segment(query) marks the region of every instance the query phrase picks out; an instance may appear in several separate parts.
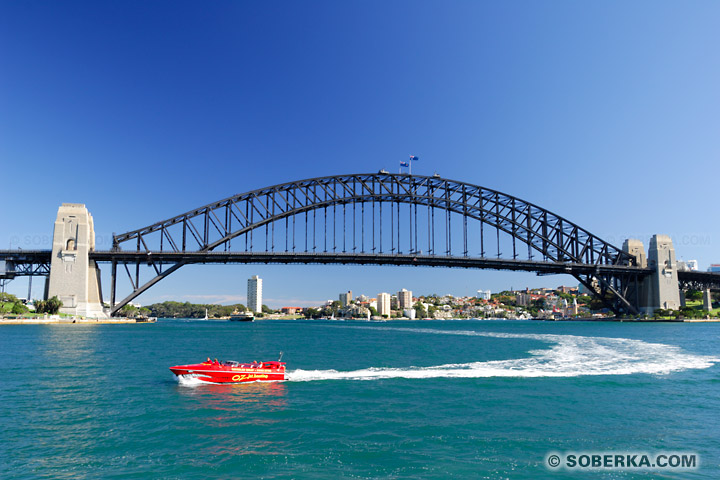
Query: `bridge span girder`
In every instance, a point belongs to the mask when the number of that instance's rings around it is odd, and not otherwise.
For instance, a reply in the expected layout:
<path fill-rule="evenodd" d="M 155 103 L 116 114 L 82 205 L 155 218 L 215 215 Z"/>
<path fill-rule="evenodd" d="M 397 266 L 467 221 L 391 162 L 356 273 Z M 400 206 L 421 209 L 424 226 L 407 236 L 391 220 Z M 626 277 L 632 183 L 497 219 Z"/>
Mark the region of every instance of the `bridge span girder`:
<path fill-rule="evenodd" d="M 114 312 L 176 269 L 202 255 L 240 248 L 246 253 L 270 254 L 281 263 L 299 251 L 317 255 L 312 262 L 301 259 L 298 263 L 370 263 L 370 255 L 388 264 L 404 264 L 408 258 L 427 258 L 422 261 L 447 266 L 476 263 L 474 268 L 494 268 L 488 260 L 488 248 L 496 247 L 498 265 L 502 264 L 502 249 L 512 250 L 511 259 L 522 263 L 520 247 L 527 249 L 527 262 L 536 262 L 537 270 L 542 272 L 548 262 L 571 266 L 559 273 L 572 273 L 581 282 L 591 287 L 614 311 L 636 313 L 632 302 L 627 300 L 622 293 L 635 277 L 644 275 L 640 268 L 620 274 L 618 270 L 601 275 L 593 270 L 609 267 L 634 267 L 635 257 L 612 245 L 572 222 L 532 203 L 491 189 L 438 177 L 380 172 L 376 174 L 357 174 L 314 178 L 277 185 L 237 195 L 130 232 L 114 236 L 114 251 L 121 252 L 122 245 L 130 245 L 131 252 L 148 253 L 145 257 L 132 262 L 112 260 L 113 282 L 111 296 Z M 118 265 L 126 271 L 133 289 L 132 293 L 115 304 L 115 278 Z M 140 278 L 140 265 L 149 265 L 156 275 L 144 284 Z M 163 259 L 174 255 L 181 259 L 168 268 Z M 504 268 L 521 270 L 520 263 L 505 263 Z M 265 241 L 258 252 L 255 237 Z"/>

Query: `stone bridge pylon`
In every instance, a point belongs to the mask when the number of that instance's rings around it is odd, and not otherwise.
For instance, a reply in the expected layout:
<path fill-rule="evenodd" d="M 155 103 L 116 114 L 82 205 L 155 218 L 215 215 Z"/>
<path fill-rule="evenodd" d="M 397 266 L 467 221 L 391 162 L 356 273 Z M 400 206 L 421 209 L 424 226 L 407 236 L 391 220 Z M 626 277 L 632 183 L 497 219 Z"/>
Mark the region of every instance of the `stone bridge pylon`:
<path fill-rule="evenodd" d="M 681 307 L 681 294 L 679 284 L 676 256 L 671 237 L 664 235 L 654 235 L 650 240 L 647 256 L 642 241 L 635 239 L 627 239 L 623 245 L 623 250 L 634 256 L 638 267 L 652 269 L 651 273 L 638 284 L 635 296 L 638 310 L 645 314 L 652 315 L 656 309 L 667 309 L 676 310 Z"/>
<path fill-rule="evenodd" d="M 84 204 L 64 203 L 59 208 L 54 228 L 50 275 L 47 284 L 46 298 L 57 296 L 63 303 L 60 313 L 96 318 L 107 318 L 108 314 L 103 309 L 100 271 L 95 261 L 89 255 L 95 248 L 95 236 L 93 219 Z"/>

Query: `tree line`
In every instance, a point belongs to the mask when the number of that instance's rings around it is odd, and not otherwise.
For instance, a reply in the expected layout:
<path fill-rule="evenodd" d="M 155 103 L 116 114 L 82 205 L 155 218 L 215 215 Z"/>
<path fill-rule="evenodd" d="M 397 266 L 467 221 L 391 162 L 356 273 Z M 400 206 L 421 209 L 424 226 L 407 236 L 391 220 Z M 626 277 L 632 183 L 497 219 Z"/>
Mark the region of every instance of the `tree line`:
<path fill-rule="evenodd" d="M 11 313 L 15 315 L 20 315 L 29 312 L 29 308 L 19 299 L 14 295 L 7 293 L 0 293 L 0 313 Z M 35 313 L 39 314 L 44 313 L 54 315 L 58 314 L 59 310 L 63 304 L 56 295 L 51 298 L 46 300 L 34 300 Z"/>
<path fill-rule="evenodd" d="M 131 316 L 135 313 L 162 318 L 204 318 L 207 309 L 208 318 L 216 318 L 227 317 L 236 312 L 243 312 L 248 309 L 242 304 L 225 305 L 209 304 L 194 304 L 187 302 L 166 301 L 166 302 L 149 305 L 140 309 L 132 306 L 127 311 L 123 309 L 123 314 Z M 127 304 L 124 308 L 129 306 Z"/>

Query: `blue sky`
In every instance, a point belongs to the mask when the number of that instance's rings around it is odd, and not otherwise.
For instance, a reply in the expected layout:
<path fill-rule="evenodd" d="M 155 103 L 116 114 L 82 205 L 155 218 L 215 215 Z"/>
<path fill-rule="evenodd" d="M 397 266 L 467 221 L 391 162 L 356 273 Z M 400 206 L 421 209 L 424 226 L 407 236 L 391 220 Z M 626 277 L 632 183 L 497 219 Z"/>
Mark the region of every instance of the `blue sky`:
<path fill-rule="evenodd" d="M 628 235 L 647 241 L 654 232 L 672 234 L 679 258 L 699 260 L 701 268 L 720 261 L 720 232 L 715 191 L 720 166 L 720 31 L 718 2 L 431 2 L 427 1 L 359 2 L 64 2 L 10 1 L 0 3 L 0 164 L 3 171 L 0 248 L 49 248 L 57 208 L 61 202 L 84 202 L 94 216 L 99 247 L 108 246 L 113 232 L 123 233 L 237 193 L 292 180 L 325 175 L 392 170 L 411 153 L 421 157 L 413 172 L 467 181 L 517 196 L 556 212 L 619 246 Z M 525 273 L 380 267 L 246 266 L 194 266 L 181 269 L 141 296 L 141 304 L 171 299 L 214 302 L 245 301 L 246 279 L 256 273 L 265 279 L 266 303 L 274 307 L 327 300 L 348 289 L 372 295 L 405 287 L 417 293 L 473 294 L 477 289 L 573 284 L 572 277 L 538 277 Z M 10 283 L 9 291 L 25 296 L 28 285 L 24 278 Z"/>

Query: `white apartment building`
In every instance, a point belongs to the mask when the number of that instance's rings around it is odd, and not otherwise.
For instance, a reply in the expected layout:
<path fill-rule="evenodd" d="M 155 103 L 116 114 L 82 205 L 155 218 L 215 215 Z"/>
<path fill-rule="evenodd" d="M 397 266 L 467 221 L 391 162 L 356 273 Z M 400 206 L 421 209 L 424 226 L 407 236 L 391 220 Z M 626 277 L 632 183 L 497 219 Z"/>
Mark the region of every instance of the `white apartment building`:
<path fill-rule="evenodd" d="M 398 306 L 400 310 L 402 310 L 413 307 L 412 298 L 412 291 L 409 291 L 403 288 L 397 295 L 398 301 Z"/>
<path fill-rule="evenodd" d="M 491 298 L 491 290 L 478 290 L 477 293 L 477 298 L 480 299 L 489 301 Z"/>
<path fill-rule="evenodd" d="M 379 293 L 377 297 L 377 311 L 380 316 L 385 315 L 391 316 L 390 300 L 391 296 L 387 293 Z"/>
<path fill-rule="evenodd" d="M 262 300 L 263 290 L 262 279 L 256 275 L 248 279 L 247 294 L 247 306 L 250 311 L 260 313 L 262 312 Z"/>

